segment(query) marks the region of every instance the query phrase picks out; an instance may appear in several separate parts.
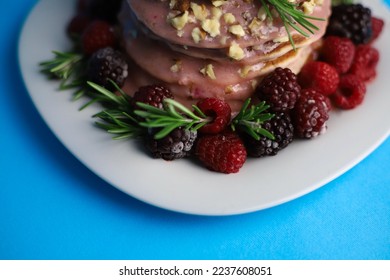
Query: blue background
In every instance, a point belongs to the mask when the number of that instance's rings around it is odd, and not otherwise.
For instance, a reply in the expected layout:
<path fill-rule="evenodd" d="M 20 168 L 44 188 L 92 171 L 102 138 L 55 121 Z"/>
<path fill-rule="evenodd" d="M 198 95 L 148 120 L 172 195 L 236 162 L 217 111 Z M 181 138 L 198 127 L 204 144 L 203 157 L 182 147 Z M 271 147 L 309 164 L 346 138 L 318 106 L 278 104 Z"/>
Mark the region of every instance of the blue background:
<path fill-rule="evenodd" d="M 0 177 L 0 259 L 390 259 L 390 139 L 386 140 L 379 148 L 349 172 L 314 192 L 303 197 L 280 206 L 250 214 L 226 217 L 199 217 L 170 212 L 140 202 L 120 192 L 99 178 L 85 167 L 62 146 L 45 124 L 31 102 L 20 75 L 17 62 L 17 40 L 24 20 L 37 0 L 20 0 L 16 1 L 4 1 L 0 10 Z"/>

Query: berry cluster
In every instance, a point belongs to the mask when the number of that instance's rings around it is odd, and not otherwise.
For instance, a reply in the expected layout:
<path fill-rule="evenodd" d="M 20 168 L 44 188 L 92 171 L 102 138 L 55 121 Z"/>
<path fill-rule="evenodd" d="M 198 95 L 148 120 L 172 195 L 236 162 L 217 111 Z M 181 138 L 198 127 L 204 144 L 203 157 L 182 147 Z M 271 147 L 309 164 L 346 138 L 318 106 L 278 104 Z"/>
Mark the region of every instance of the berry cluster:
<path fill-rule="evenodd" d="M 365 7 L 360 4 L 344 4 L 333 7 L 333 11 L 323 43 L 319 51 L 319 59 L 316 61 L 310 61 L 304 66 L 299 75 L 299 81 L 302 87 L 314 89 L 326 96 L 330 98 L 334 106 L 341 109 L 352 109 L 363 103 L 366 92 L 366 86 L 367 82 L 372 81 L 376 76 L 376 70 L 379 60 L 379 51 L 371 45 L 379 36 L 382 31 L 384 23 L 381 19 L 372 16 L 370 9 Z"/>
<path fill-rule="evenodd" d="M 97 114 L 105 123 L 97 123 L 103 128 L 110 132 L 141 136 L 152 157 L 170 161 L 186 157 L 194 157 L 210 170 L 223 173 L 237 173 L 249 157 L 273 156 L 286 147 L 296 138 L 310 139 L 322 134 L 327 130 L 327 124 L 332 106 L 343 109 L 352 109 L 363 102 L 366 91 L 366 83 L 374 79 L 379 58 L 379 53 L 372 45 L 382 31 L 384 22 L 380 19 L 373 17 L 370 10 L 360 5 L 341 5 L 334 8 L 327 32 L 319 51 L 318 59 L 307 62 L 297 76 L 288 68 L 277 68 L 260 82 L 255 91 L 253 99 L 246 102 L 238 115 L 233 118 L 229 104 L 217 98 L 207 98 L 199 101 L 192 111 L 176 102 L 173 95 L 165 85 L 150 85 L 139 88 L 131 98 L 121 90 L 129 73 L 127 61 L 119 46 L 116 31 L 116 16 L 119 10 L 121 1 L 79 0 L 77 13 L 68 24 L 67 32 L 79 47 L 80 52 L 88 59 L 85 76 L 93 83 L 93 88 L 104 93 L 95 100 L 110 103 L 107 110 Z"/>

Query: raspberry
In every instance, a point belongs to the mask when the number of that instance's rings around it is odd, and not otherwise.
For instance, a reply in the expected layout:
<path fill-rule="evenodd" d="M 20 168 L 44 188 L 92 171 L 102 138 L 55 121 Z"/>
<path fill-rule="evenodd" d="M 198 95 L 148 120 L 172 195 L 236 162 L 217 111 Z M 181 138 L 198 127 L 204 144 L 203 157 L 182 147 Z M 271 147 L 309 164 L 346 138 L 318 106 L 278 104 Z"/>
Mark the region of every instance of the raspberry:
<path fill-rule="evenodd" d="M 360 4 L 341 4 L 332 8 L 332 14 L 330 18 L 326 33 L 327 37 L 332 35 L 349 38 L 356 44 L 363 44 L 367 43 L 370 39 L 372 34 L 371 11 L 370 9 L 365 7 Z"/>
<path fill-rule="evenodd" d="M 218 134 L 210 134 L 199 137 L 195 147 L 195 154 L 204 165 L 211 170 L 223 173 L 237 173 L 246 161 L 247 153 L 244 144 L 237 134 L 229 131 Z"/>
<path fill-rule="evenodd" d="M 88 77 L 91 81 L 96 83 L 106 88 L 110 89 L 114 89 L 114 87 L 110 81 L 111 80 L 116 83 L 120 87 L 122 87 L 128 75 L 128 65 L 126 60 L 124 56 L 121 52 L 115 50 L 110 47 L 108 47 L 99 50 L 92 55 L 89 60 L 87 70 Z"/>
<path fill-rule="evenodd" d="M 197 107 L 207 116 L 212 117 L 212 122 L 205 125 L 199 130 L 201 133 L 212 134 L 216 134 L 222 131 L 226 128 L 230 121 L 231 117 L 231 109 L 228 103 L 222 100 L 215 98 L 208 98 L 201 100 L 197 103 Z"/>
<path fill-rule="evenodd" d="M 299 82 L 302 88 L 312 88 L 323 93 L 325 95 L 329 95 L 335 92 L 338 86 L 339 82 L 339 75 L 334 67 L 333 67 L 327 63 L 319 61 L 311 61 L 306 63 L 302 69 L 298 76 Z"/>
<path fill-rule="evenodd" d="M 256 157 L 272 156 L 277 154 L 281 150 L 288 146 L 293 140 L 294 133 L 294 129 L 291 118 L 289 114 L 285 112 L 278 112 L 272 119 L 263 123 L 262 127 L 270 132 L 275 136 L 275 141 L 263 136 L 258 140 L 246 133 L 243 133 L 243 139 L 249 156 Z"/>
<path fill-rule="evenodd" d="M 330 36 L 325 39 L 321 51 L 321 60 L 328 63 L 336 69 L 339 74 L 343 74 L 347 72 L 351 66 L 355 53 L 355 46 L 351 40 L 347 38 L 338 37 L 334 36 Z"/>
<path fill-rule="evenodd" d="M 363 102 L 366 91 L 366 87 L 363 81 L 362 81 L 357 77 L 353 75 L 349 74 L 341 77 L 339 88 L 333 96 L 332 95 L 332 100 L 336 106 L 342 109 L 353 109 L 359 105 Z"/>
<path fill-rule="evenodd" d="M 293 116 L 295 132 L 298 137 L 310 139 L 324 133 L 327 128 L 327 121 L 329 118 L 329 111 L 330 109 L 328 104 L 327 97 L 320 92 L 314 89 L 304 89 L 293 111 Z"/>
<path fill-rule="evenodd" d="M 370 39 L 369 43 L 373 43 L 380 35 L 382 32 L 384 26 L 384 22 L 382 19 L 374 17 L 372 17 L 372 35 Z"/>
<path fill-rule="evenodd" d="M 147 148 L 151 153 L 154 158 L 161 158 L 165 160 L 169 161 L 186 157 L 190 155 L 192 148 L 197 137 L 197 132 L 188 130 L 183 128 L 177 128 L 164 138 L 156 140 L 153 133 L 151 133 L 146 136 L 145 143 Z"/>
<path fill-rule="evenodd" d="M 266 101 L 267 104 L 270 105 L 273 111 L 283 111 L 288 110 L 293 108 L 298 97 L 299 97 L 301 88 L 297 81 L 297 77 L 290 69 L 286 68 L 282 68 L 278 67 L 271 73 L 264 78 L 261 82 L 256 91 L 257 97 L 262 101 Z"/>
<path fill-rule="evenodd" d="M 133 97 L 132 102 L 132 103 L 135 108 L 139 108 L 136 105 L 137 102 L 142 102 L 160 109 L 163 109 L 163 101 L 166 97 L 167 98 L 173 99 L 173 96 L 169 89 L 163 86 L 157 85 L 147 85 L 149 86 L 144 86 L 139 88 L 137 92 L 136 91 Z"/>
<path fill-rule="evenodd" d="M 87 27 L 82 36 L 82 45 L 83 51 L 86 55 L 90 55 L 102 48 L 109 47 L 116 47 L 116 38 L 113 27 L 107 22 L 98 20 L 100 21 L 94 21 Z"/>
<path fill-rule="evenodd" d="M 355 75 L 359 78 L 366 82 L 372 80 L 376 77 L 376 68 L 379 61 L 380 56 L 378 50 L 368 45 L 358 45 L 356 49 L 354 60 L 350 69 L 349 73 Z"/>

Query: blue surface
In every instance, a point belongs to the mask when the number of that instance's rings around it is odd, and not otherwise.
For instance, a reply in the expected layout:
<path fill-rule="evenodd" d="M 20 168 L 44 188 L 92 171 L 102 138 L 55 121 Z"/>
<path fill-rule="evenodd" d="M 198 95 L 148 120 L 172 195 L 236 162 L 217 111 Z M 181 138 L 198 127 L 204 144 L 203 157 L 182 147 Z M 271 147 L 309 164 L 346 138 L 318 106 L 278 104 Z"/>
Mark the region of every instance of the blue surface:
<path fill-rule="evenodd" d="M 249 214 L 229 217 L 203 217 L 180 214 L 162 210 L 138 201 L 118 191 L 92 173 L 70 154 L 54 136 L 40 117 L 29 98 L 20 76 L 17 63 L 17 41 L 23 21 L 36 1 L 32 0 L 6 1 L 0 11 L 0 62 L 0 128 L 0 259 L 390 259 L 390 176 L 388 171 L 390 160 L 390 139 L 386 140 L 382 145 L 363 161 L 347 173 L 316 191 L 301 198 L 274 208 Z"/>

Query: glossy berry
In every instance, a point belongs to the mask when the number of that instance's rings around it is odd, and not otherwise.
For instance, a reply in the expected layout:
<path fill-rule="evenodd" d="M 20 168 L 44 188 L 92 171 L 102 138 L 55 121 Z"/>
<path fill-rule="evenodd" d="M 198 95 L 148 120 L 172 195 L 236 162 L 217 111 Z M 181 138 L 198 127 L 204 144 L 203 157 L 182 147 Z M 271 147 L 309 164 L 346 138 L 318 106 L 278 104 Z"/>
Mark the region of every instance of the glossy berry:
<path fill-rule="evenodd" d="M 290 69 L 278 67 L 271 73 L 264 78 L 259 85 L 256 91 L 256 96 L 262 101 L 266 101 L 267 104 L 270 105 L 273 111 L 282 111 L 289 110 L 293 108 L 298 97 L 299 97 L 301 88 L 297 81 L 297 77 Z"/>
<path fill-rule="evenodd" d="M 154 158 L 161 158 L 165 160 L 169 161 L 186 157 L 190 155 L 194 144 L 197 137 L 197 132 L 188 130 L 183 128 L 177 128 L 165 137 L 161 139 L 156 140 L 153 133 L 148 134 L 145 140 L 146 147 Z"/>
<path fill-rule="evenodd" d="M 244 164 L 247 158 L 247 153 L 244 144 L 237 134 L 230 132 L 224 132 L 220 134 L 214 134 L 204 135 L 199 137 L 195 147 L 195 155 L 206 167 L 213 171 L 224 173 L 237 173 Z"/>
<path fill-rule="evenodd" d="M 115 47 L 117 42 L 113 27 L 106 21 L 97 20 L 92 22 L 85 30 L 82 36 L 82 48 L 85 55 L 91 55 L 97 51 L 102 48 L 111 47 Z"/>
<path fill-rule="evenodd" d="M 110 81 L 111 80 L 115 83 L 120 87 L 122 87 L 128 75 L 128 65 L 126 60 L 124 56 L 121 52 L 115 50 L 109 47 L 98 50 L 90 58 L 88 63 L 87 72 L 89 80 L 102 86 L 109 89 L 113 89 L 115 88 Z"/>
<path fill-rule="evenodd" d="M 372 80 L 376 77 L 376 69 L 379 61 L 380 55 L 377 49 L 369 45 L 360 45 L 356 47 L 355 56 L 351 67 L 349 73 L 354 75 L 366 82 Z"/>
<path fill-rule="evenodd" d="M 339 75 L 335 68 L 327 63 L 320 61 L 311 61 L 306 63 L 299 74 L 299 82 L 302 88 L 311 88 L 321 92 L 325 95 L 329 95 L 335 92 L 338 86 L 339 82 Z"/>
<path fill-rule="evenodd" d="M 370 39 L 369 43 L 372 43 L 379 37 L 383 30 L 384 26 L 384 21 L 381 19 L 376 17 L 372 17 L 372 35 Z"/>
<path fill-rule="evenodd" d="M 371 9 L 367 8 L 360 4 L 343 4 L 332 7 L 332 14 L 330 18 L 326 33 L 327 36 L 334 36 L 345 37 L 350 39 L 356 44 L 363 44 L 367 43 L 370 39 L 372 35 Z"/>
<path fill-rule="evenodd" d="M 215 134 L 219 133 L 225 129 L 230 122 L 231 116 L 231 109 L 228 103 L 222 100 L 215 98 L 205 98 L 207 99 L 200 100 L 197 104 L 197 106 L 204 114 L 212 119 L 212 121 L 201 128 L 198 132 L 209 134 Z"/>
<path fill-rule="evenodd" d="M 135 93 L 132 100 L 132 103 L 135 108 L 137 108 L 136 102 L 140 102 L 145 103 L 160 109 L 163 109 L 164 105 L 163 106 L 163 101 L 166 97 L 167 98 L 173 99 L 174 98 L 170 90 L 167 88 L 163 86 L 159 85 L 147 85 L 149 86 L 144 86 L 139 88 Z"/>
<path fill-rule="evenodd" d="M 335 106 L 342 109 L 352 109 L 363 103 L 364 98 L 366 93 L 366 87 L 363 81 L 357 77 L 353 75 L 349 74 L 341 77 L 340 84 L 338 89 L 334 95 L 332 96 L 332 100 Z"/>
<path fill-rule="evenodd" d="M 330 36 L 325 38 L 321 50 L 321 60 L 329 64 L 334 67 L 339 74 L 343 74 L 347 72 L 350 68 L 352 64 L 354 58 L 355 52 L 355 46 L 351 40 L 347 38 L 338 37 L 334 36 Z"/>
<path fill-rule="evenodd" d="M 286 112 L 279 112 L 270 120 L 263 123 L 262 127 L 272 133 L 275 139 L 273 140 L 262 135 L 258 141 L 247 133 L 243 133 L 242 136 L 249 156 L 256 157 L 272 156 L 277 154 L 281 150 L 288 146 L 293 140 L 294 134 L 294 129 L 290 115 Z"/>
<path fill-rule="evenodd" d="M 327 126 L 327 122 L 329 118 L 329 103 L 326 96 L 314 89 L 303 89 L 300 97 L 297 102 L 296 106 L 293 111 L 293 119 L 294 123 L 295 133 L 298 137 L 303 138 L 310 139 L 326 132 Z"/>

